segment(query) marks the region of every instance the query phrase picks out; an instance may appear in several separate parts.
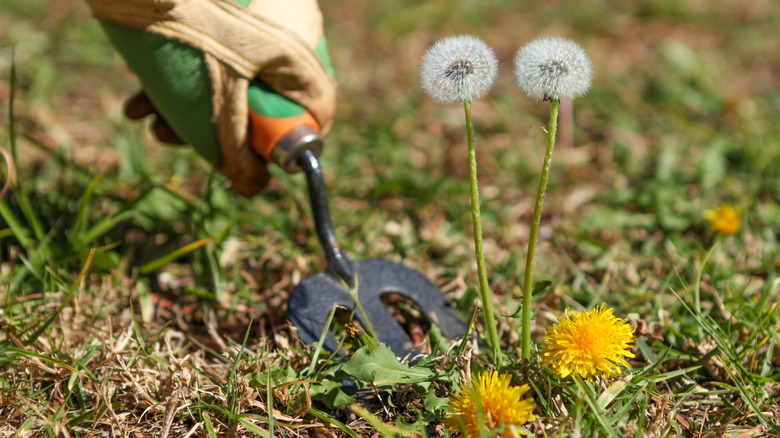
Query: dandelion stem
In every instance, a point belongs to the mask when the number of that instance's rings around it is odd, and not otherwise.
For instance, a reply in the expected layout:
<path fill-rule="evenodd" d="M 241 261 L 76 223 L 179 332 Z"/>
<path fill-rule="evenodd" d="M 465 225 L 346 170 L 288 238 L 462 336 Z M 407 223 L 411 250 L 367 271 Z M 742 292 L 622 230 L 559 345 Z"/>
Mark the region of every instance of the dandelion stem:
<path fill-rule="evenodd" d="M 551 111 L 548 133 L 548 142 L 538 188 L 527 252 L 523 290 L 522 321 L 522 353 L 524 359 L 531 359 L 531 334 L 530 330 L 531 320 L 531 306 L 533 287 L 533 274 L 535 263 L 535 254 L 542 209 L 544 201 L 555 142 L 559 104 L 558 100 L 552 100 Z"/>
<path fill-rule="evenodd" d="M 483 305 L 484 323 L 488 332 L 488 341 L 496 366 L 499 366 L 499 342 L 487 276 L 483 244 L 477 171 L 473 126 L 472 121 L 470 103 L 467 99 L 464 103 L 469 153 L 469 160 L 472 218 L 475 247 L 475 252 L 477 263 L 480 294 Z"/>
<path fill-rule="evenodd" d="M 349 293 L 359 310 L 367 326 L 367 328 L 370 334 L 375 340 L 378 339 L 377 334 L 366 313 L 358 297 L 358 287 L 359 289 L 358 278 L 355 274 L 354 281 L 354 289 L 347 284 L 343 279 L 340 279 L 344 287 L 346 287 Z"/>

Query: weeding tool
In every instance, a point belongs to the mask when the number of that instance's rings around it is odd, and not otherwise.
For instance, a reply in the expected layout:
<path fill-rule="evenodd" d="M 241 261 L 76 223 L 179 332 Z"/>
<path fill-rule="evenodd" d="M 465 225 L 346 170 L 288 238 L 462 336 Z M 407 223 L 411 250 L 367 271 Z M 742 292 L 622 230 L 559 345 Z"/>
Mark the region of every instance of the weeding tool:
<path fill-rule="evenodd" d="M 274 162 L 288 172 L 303 171 L 306 177 L 316 232 L 327 259 L 327 270 L 306 278 L 292 290 L 289 305 L 289 318 L 298 330 L 298 336 L 306 344 L 316 344 L 326 327 L 328 316 L 334 305 L 354 310 L 356 306 L 349 289 L 355 293 L 380 342 L 385 343 L 396 355 L 405 356 L 416 348 L 413 342 L 382 302 L 382 295 L 396 294 L 412 300 L 429 321 L 437 325 L 446 337 L 453 338 L 465 335 L 467 325 L 437 286 L 419 272 L 396 262 L 380 259 L 350 261 L 340 247 L 332 225 L 322 168 L 317 156 L 324 145 L 316 121 L 298 104 L 274 93 L 261 82 L 256 80 L 250 85 L 249 98 L 252 146 L 269 162 Z M 330 351 L 335 351 L 339 344 L 329 330 L 323 346 Z M 355 311 L 356 315 L 364 327 L 369 327 L 361 312 Z"/>

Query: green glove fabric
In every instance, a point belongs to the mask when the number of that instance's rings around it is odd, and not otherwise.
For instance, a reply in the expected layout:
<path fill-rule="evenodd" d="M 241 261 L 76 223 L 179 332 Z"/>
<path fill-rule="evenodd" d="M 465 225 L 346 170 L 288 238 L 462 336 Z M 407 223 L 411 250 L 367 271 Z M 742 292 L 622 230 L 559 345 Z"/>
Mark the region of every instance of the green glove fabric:
<path fill-rule="evenodd" d="M 177 135 L 214 166 L 220 166 L 221 154 L 215 126 L 212 122 L 213 107 L 211 100 L 211 88 L 202 53 L 186 44 L 144 31 L 130 28 L 103 21 L 101 25 L 112 44 L 123 57 L 131 70 L 135 72 L 151 102 Z M 297 116 L 306 111 L 301 105 L 273 91 L 262 83 L 259 79 L 255 79 L 248 91 L 249 106 L 255 111 L 268 117 L 279 118 Z M 330 76 L 334 75 L 324 36 L 316 48 Z"/>
<path fill-rule="evenodd" d="M 144 90 L 127 108 L 128 117 L 137 118 L 154 113 L 159 116 L 154 128 L 159 138 L 177 138 L 188 144 L 229 178 L 238 193 L 249 197 L 261 191 L 269 177 L 264 160 L 254 152 L 258 139 L 250 138 L 249 115 L 251 111 L 269 118 L 287 118 L 308 111 L 323 131 L 327 131 L 332 121 L 335 104 L 335 85 L 322 31 L 321 15 L 314 0 L 291 0 L 282 4 L 271 0 L 133 0 L 86 0 L 112 43 L 138 77 Z M 162 127 L 167 135 L 159 135 Z"/>
<path fill-rule="evenodd" d="M 214 166 L 221 165 L 221 154 L 216 129 L 212 120 L 213 111 L 210 82 L 201 52 L 183 43 L 165 38 L 159 35 L 106 22 L 100 23 L 112 44 L 123 57 L 131 70 L 136 73 L 149 99 L 175 133 Z"/>

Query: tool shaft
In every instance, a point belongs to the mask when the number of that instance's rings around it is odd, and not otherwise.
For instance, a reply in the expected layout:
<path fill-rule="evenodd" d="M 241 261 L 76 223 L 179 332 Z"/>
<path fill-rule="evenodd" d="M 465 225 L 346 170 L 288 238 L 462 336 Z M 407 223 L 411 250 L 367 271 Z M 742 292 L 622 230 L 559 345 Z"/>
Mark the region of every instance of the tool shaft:
<path fill-rule="evenodd" d="M 351 288 L 354 288 L 354 270 L 352 264 L 341 249 L 334 231 L 329 210 L 326 187 L 321 166 L 316 154 L 311 150 L 307 149 L 299 156 L 298 163 L 306 177 L 316 232 L 326 256 L 328 263 L 328 268 Z"/>

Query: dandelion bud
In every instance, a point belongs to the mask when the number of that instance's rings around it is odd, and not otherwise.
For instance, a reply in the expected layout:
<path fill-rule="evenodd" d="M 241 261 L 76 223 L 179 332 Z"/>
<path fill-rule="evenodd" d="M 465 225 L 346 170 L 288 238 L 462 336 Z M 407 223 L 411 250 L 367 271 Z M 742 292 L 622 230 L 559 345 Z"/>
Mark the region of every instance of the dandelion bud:
<path fill-rule="evenodd" d="M 585 94 L 590 87 L 593 74 L 592 64 L 584 49 L 573 41 L 556 37 L 540 38 L 532 41 L 518 51 L 515 57 L 515 75 L 517 83 L 529 97 L 551 101 L 558 101 L 562 98 L 575 98 Z"/>
<path fill-rule="evenodd" d="M 423 57 L 421 69 L 421 84 L 426 93 L 438 102 L 443 103 L 466 102 L 482 96 L 491 88 L 497 75 L 498 62 L 492 49 L 484 42 L 478 38 L 467 35 L 461 35 L 447 38 L 439 41 L 430 48 Z"/>

